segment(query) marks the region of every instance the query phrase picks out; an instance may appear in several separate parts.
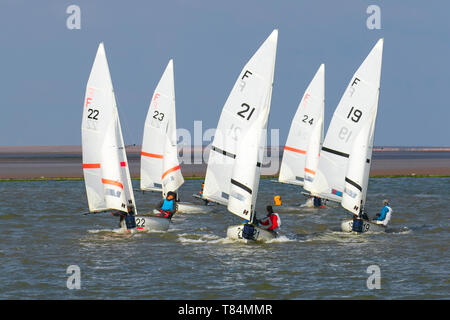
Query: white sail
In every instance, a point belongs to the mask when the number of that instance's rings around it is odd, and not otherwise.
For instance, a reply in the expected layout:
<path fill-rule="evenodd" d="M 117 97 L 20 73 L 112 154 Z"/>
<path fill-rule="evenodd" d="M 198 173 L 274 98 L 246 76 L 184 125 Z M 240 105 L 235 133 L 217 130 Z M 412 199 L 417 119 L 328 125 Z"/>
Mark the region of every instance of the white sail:
<path fill-rule="evenodd" d="M 174 86 L 173 61 L 170 60 L 154 92 L 148 111 L 145 123 L 141 155 L 141 190 L 162 191 L 164 195 L 166 191 L 175 191 L 184 181 L 181 174 L 177 154 L 178 154 L 176 137 L 175 91 Z"/>
<path fill-rule="evenodd" d="M 269 108 L 266 108 L 264 113 L 259 114 L 257 121 L 253 123 L 246 134 L 242 139 L 238 148 L 231 178 L 230 195 L 227 208 L 230 212 L 244 219 L 252 221 L 254 213 L 260 177 L 261 157 L 261 148 L 264 144 L 265 139 L 263 135 L 267 135 L 266 130 L 269 112 Z"/>
<path fill-rule="evenodd" d="M 307 185 L 312 183 L 319 159 L 320 146 L 323 139 L 324 99 L 324 66 L 322 63 L 311 82 L 308 86 L 297 109 L 296 113 L 292 121 L 290 129 L 284 150 L 279 176 L 280 182 L 304 186 L 307 190 Z"/>
<path fill-rule="evenodd" d="M 364 126 L 360 131 L 353 144 L 353 147 L 349 157 L 347 171 L 345 177 L 344 191 L 341 204 L 344 208 L 353 213 L 358 214 L 365 203 L 365 201 L 368 179 L 364 179 L 368 176 L 368 171 L 370 171 L 371 156 L 368 156 L 372 149 L 371 138 L 372 129 L 375 124 L 375 118 Z"/>
<path fill-rule="evenodd" d="M 136 211 L 126 156 L 112 84 L 103 43 L 100 43 L 96 57 L 87 83 L 82 122 L 82 138 L 83 170 L 90 212 L 114 209 L 127 212 L 127 205 L 132 205 Z"/>
<path fill-rule="evenodd" d="M 380 82 L 383 45 L 383 39 L 380 39 L 356 72 L 352 78 L 335 111 L 326 135 L 323 145 L 321 149 L 319 163 L 316 172 L 316 176 L 309 190 L 312 194 L 335 201 L 341 202 L 344 189 L 345 175 L 349 164 L 349 158 L 352 151 L 355 140 L 358 136 L 361 130 L 371 123 L 372 119 L 372 113 L 376 112 Z"/>
<path fill-rule="evenodd" d="M 227 205 L 229 199 L 231 178 L 238 148 L 240 143 L 261 113 L 264 113 L 266 108 L 270 108 L 270 102 L 273 80 L 278 31 L 274 30 L 249 61 L 242 70 L 223 108 L 211 148 L 205 180 L 203 197 L 212 201 Z"/>
<path fill-rule="evenodd" d="M 184 179 L 181 173 L 180 166 L 178 159 L 178 154 L 176 140 L 174 144 L 168 136 L 166 136 L 166 142 L 164 154 L 163 165 L 163 172 L 161 177 L 162 181 L 163 189 L 163 197 L 165 197 L 168 192 L 171 191 L 175 192 L 184 182 Z"/>

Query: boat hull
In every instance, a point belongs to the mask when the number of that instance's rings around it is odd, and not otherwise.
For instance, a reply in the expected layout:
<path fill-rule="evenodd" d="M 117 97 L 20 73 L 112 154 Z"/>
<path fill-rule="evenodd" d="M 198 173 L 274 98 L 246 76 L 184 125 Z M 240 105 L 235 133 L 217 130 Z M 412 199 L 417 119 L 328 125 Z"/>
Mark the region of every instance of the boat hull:
<path fill-rule="evenodd" d="M 178 202 L 177 205 L 177 213 L 183 213 L 187 214 L 194 213 L 210 213 L 214 208 L 213 206 L 209 205 L 204 205 L 191 203 L 185 202 Z"/>
<path fill-rule="evenodd" d="M 368 233 L 385 232 L 386 228 L 385 226 L 381 224 L 377 224 L 373 222 L 368 221 L 364 221 L 363 224 L 363 232 L 361 233 Z M 352 230 L 353 224 L 353 220 L 351 219 L 346 219 L 341 222 L 341 229 L 343 232 L 356 233 L 358 233 L 353 231 Z"/>
<path fill-rule="evenodd" d="M 254 240 L 249 240 L 242 237 L 242 233 L 244 225 L 243 224 L 241 225 L 237 225 L 228 227 L 227 232 L 227 238 L 234 240 L 239 240 L 247 243 L 253 241 L 269 241 L 274 239 L 278 237 L 277 233 L 265 230 L 258 227 L 254 226 L 255 229 Z"/>
<path fill-rule="evenodd" d="M 161 217 L 145 216 L 139 216 L 139 215 L 135 217 L 136 224 L 136 228 L 138 232 L 142 232 L 155 231 L 164 232 L 168 230 L 170 225 L 170 220 L 166 218 Z M 126 228 L 125 226 L 122 227 Z"/>

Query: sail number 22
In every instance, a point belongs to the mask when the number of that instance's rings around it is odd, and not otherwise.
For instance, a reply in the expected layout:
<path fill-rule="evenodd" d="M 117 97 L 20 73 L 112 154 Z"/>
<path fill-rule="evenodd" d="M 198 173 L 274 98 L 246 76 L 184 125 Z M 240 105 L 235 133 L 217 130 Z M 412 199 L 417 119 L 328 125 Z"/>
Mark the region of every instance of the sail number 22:
<path fill-rule="evenodd" d="M 89 119 L 98 120 L 99 110 L 93 109 L 89 108 L 91 109 L 88 109 L 88 117 Z"/>

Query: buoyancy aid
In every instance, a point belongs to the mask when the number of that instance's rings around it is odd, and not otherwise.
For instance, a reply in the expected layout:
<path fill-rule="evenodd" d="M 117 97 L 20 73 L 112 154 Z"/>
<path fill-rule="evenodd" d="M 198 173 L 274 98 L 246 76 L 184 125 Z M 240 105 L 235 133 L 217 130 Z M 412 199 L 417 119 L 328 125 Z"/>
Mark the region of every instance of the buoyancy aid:
<path fill-rule="evenodd" d="M 162 211 L 173 211 L 174 209 L 174 200 L 169 200 L 165 199 L 161 208 Z"/>

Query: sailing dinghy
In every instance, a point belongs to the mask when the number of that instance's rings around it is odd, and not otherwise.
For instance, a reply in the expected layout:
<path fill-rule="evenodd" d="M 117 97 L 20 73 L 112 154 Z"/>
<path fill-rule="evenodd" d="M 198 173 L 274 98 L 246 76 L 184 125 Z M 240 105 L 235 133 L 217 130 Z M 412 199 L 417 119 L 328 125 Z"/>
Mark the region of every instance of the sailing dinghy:
<path fill-rule="evenodd" d="M 84 103 L 82 123 L 82 153 L 84 178 L 89 208 L 89 213 L 108 212 L 114 211 L 123 215 L 127 215 L 129 205 L 135 213 L 137 213 L 132 189 L 128 166 L 114 93 L 103 43 L 100 42 L 87 85 Z M 120 225 L 122 229 L 135 231 L 135 227 L 126 228 L 124 219 Z"/>
<path fill-rule="evenodd" d="M 308 86 L 300 102 L 292 122 L 284 150 L 278 181 L 283 183 L 301 186 L 307 191 L 314 178 L 319 159 L 320 148 L 323 140 L 324 106 L 324 75 L 325 73 L 323 63 L 317 71 L 314 77 Z M 293 208 L 298 212 L 299 207 L 285 207 L 287 206 L 277 206 L 278 211 L 292 211 Z M 301 207 L 314 207 L 314 200 L 311 196 Z"/>
<path fill-rule="evenodd" d="M 89 213 L 109 212 L 124 216 L 128 211 L 128 206 L 134 213 L 133 218 L 121 219 L 120 228 L 125 231 L 148 231 L 153 225 L 143 217 L 139 216 L 137 212 L 122 134 L 114 93 L 103 43 L 100 43 L 87 85 L 84 103 L 82 123 L 82 148 L 83 170 L 89 208 Z M 168 222 L 161 219 L 154 224 L 158 230 L 168 228 Z"/>
<path fill-rule="evenodd" d="M 146 191 L 161 192 L 163 199 L 169 191 L 176 192 L 185 181 L 181 172 L 178 156 L 176 125 L 175 97 L 173 64 L 173 60 L 170 60 L 153 94 L 148 110 L 145 122 L 141 155 L 141 179 L 140 186 L 141 190 Z M 177 202 L 177 212 L 183 213 L 208 212 L 213 208 L 185 202 Z M 157 209 L 153 213 L 160 213 Z"/>
<path fill-rule="evenodd" d="M 363 216 L 369 176 L 376 118 L 377 113 L 382 61 L 383 39 L 380 39 L 363 62 L 350 81 L 334 113 L 321 150 L 316 176 L 308 191 L 313 194 L 339 203 L 352 214 Z M 366 220 L 361 233 L 369 230 L 383 228 Z M 349 231 L 350 220 L 346 220 L 341 226 L 342 231 Z"/>
<path fill-rule="evenodd" d="M 204 199 L 224 205 L 232 213 L 252 223 L 255 216 L 255 206 L 259 183 L 261 166 L 266 141 L 268 117 L 270 109 L 278 33 L 275 29 L 244 67 L 241 72 L 222 110 L 210 152 L 203 194 Z M 251 240 L 268 240 L 277 237 L 276 233 L 264 230 L 255 226 Z M 243 225 L 228 227 L 227 236 L 232 239 L 243 239 L 242 232 Z"/>

